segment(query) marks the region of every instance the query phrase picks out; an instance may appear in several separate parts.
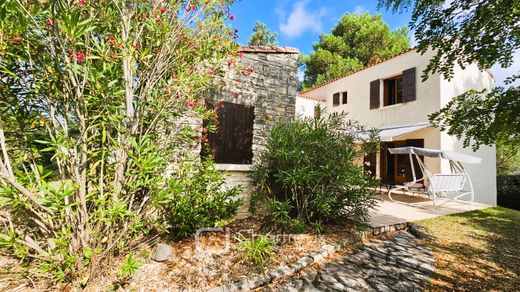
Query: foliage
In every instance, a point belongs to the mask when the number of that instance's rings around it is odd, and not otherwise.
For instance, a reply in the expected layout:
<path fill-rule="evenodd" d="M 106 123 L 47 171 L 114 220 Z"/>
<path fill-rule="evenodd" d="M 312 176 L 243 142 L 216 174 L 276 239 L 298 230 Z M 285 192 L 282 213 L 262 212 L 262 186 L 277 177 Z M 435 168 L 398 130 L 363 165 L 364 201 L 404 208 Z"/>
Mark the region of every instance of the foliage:
<path fill-rule="evenodd" d="M 253 30 L 253 34 L 250 36 L 248 44 L 252 46 L 278 46 L 278 41 L 277 39 L 278 35 L 276 32 L 272 32 L 267 26 L 267 25 L 259 21 L 256 21 Z"/>
<path fill-rule="evenodd" d="M 497 204 L 500 206 L 520 211 L 520 174 L 516 174 L 514 175 L 501 175 L 497 176 Z"/>
<path fill-rule="evenodd" d="M 207 227 L 214 227 L 219 221 L 231 219 L 236 215 L 237 209 L 242 203 L 241 199 L 236 199 L 239 189 L 235 188 L 223 189 L 224 179 L 214 166 L 213 161 L 206 159 L 200 164 L 195 161 L 186 160 L 178 164 L 173 179 L 169 180 L 170 186 L 163 191 L 161 191 L 153 198 L 155 204 L 161 208 L 161 217 L 168 227 L 170 232 L 181 238 L 187 237 L 195 232 L 198 228 Z"/>
<path fill-rule="evenodd" d="M 243 261 L 250 261 L 254 264 L 263 272 L 265 272 L 265 266 L 268 261 L 273 257 L 273 250 L 275 246 L 275 241 L 270 237 L 269 233 L 265 235 L 260 235 L 256 236 L 251 239 L 247 239 L 243 237 L 237 238 L 239 247 L 243 253 Z"/>
<path fill-rule="evenodd" d="M 135 259 L 134 258 L 132 252 L 125 257 L 125 261 L 124 262 L 120 267 L 120 279 L 124 279 L 133 275 L 139 268 L 142 264 L 141 262 Z"/>
<path fill-rule="evenodd" d="M 19 258 L 33 261 L 33 265 L 45 277 L 80 285 L 100 272 L 113 256 L 124 253 L 145 233 L 164 210 L 160 200 L 166 192 L 173 196 L 192 193 L 177 186 L 187 187 L 187 182 L 176 182 L 176 174 L 169 167 L 200 138 L 200 133 L 180 121 L 181 115 L 210 119 L 215 113 L 206 111 L 202 105 L 202 98 L 207 91 L 215 87 L 224 60 L 237 49 L 231 32 L 225 22 L 231 0 L 193 1 L 103 1 L 99 0 L 63 1 L 6 0 L 0 2 L 0 149 L 0 207 L 8 212 L 1 217 L 2 246 L 7 248 Z M 201 178 L 214 179 L 214 174 L 205 175 L 200 168 Z M 198 187 L 211 184 L 198 182 Z"/>
<path fill-rule="evenodd" d="M 363 143 L 357 144 L 361 132 L 366 133 L 365 129 L 355 122 L 346 120 L 346 113 L 334 113 L 324 118 L 297 120 L 280 123 L 274 127 L 267 142 L 267 149 L 261 155 L 259 162 L 254 166 L 253 177 L 259 189 L 269 198 L 280 201 L 277 205 L 286 204 L 281 202 L 289 202 L 291 206 L 290 213 L 291 217 L 307 222 L 328 221 L 348 218 L 358 221 L 363 221 L 367 219 L 369 209 L 375 204 L 374 194 L 371 189 L 377 183 L 376 179 L 365 174 L 362 166 L 355 163 L 367 153 L 372 153 L 376 150 L 375 135 L 371 132 L 370 138 Z"/>
<path fill-rule="evenodd" d="M 520 153 L 517 147 L 513 146 L 513 145 L 497 143 L 496 147 L 497 159 L 497 176 L 503 175 L 507 175 L 520 172 Z"/>
<path fill-rule="evenodd" d="M 513 63 L 514 54 L 520 49 L 520 34 L 518 19 L 520 19 L 520 2 L 512 0 L 486 1 L 462 0 L 457 1 L 417 0 L 380 0 L 379 5 L 395 11 L 412 9 L 411 29 L 415 31 L 415 38 L 418 42 L 418 51 L 422 53 L 434 48 L 436 52 L 423 74 L 424 79 L 438 72 L 448 79 L 453 77 L 454 67 L 457 65 L 463 68 L 469 64 L 476 63 L 482 70 L 497 64 L 504 68 L 510 67 Z M 520 89 L 517 83 L 520 73 L 509 77 L 505 88 L 501 86 L 480 95 L 475 92 L 469 92 L 458 97 L 439 112 L 431 116 L 432 120 L 443 128 L 449 128 L 451 133 L 459 137 L 465 136 L 465 145 L 472 140 L 474 148 L 495 143 L 508 144 L 515 148 L 519 141 L 518 135 L 520 122 L 518 112 L 520 105 Z"/>
<path fill-rule="evenodd" d="M 447 78 L 453 77 L 453 65 L 457 64 L 463 68 L 468 64 L 477 63 L 482 69 L 489 68 L 495 64 L 500 64 L 504 67 L 509 67 L 513 61 L 513 55 L 520 47 L 520 38 L 518 24 L 520 17 L 520 2 L 513 0 L 483 1 L 467 0 L 450 1 L 428 0 L 379 0 L 379 6 L 391 9 L 395 12 L 412 9 L 412 18 L 410 27 L 415 33 L 415 38 L 418 43 L 418 51 L 423 53 L 432 48 L 437 50 L 435 56 L 431 61 L 424 73 L 423 77 L 439 72 Z"/>
<path fill-rule="evenodd" d="M 347 14 L 341 18 L 339 22 L 332 30 L 330 34 L 320 34 L 320 42 L 313 44 L 314 52 L 304 59 L 305 66 L 306 64 L 304 83 L 304 88 L 307 89 L 327 81 L 344 75 L 350 72 L 355 71 L 371 64 L 376 63 L 388 57 L 399 53 L 409 48 L 410 44 L 406 27 L 399 28 L 393 31 L 388 26 L 383 20 L 381 14 L 371 15 L 367 13 L 359 14 Z"/>
<path fill-rule="evenodd" d="M 459 138 L 463 138 L 465 147 L 472 145 L 474 149 L 478 149 L 481 144 L 490 145 L 498 142 L 503 145 L 509 144 L 513 147 L 520 143 L 520 118 L 518 118 L 518 112 L 520 112 L 520 87 L 511 87 L 506 90 L 499 87 L 488 93 L 481 91 L 472 90 L 454 98 L 443 108 L 438 112 L 431 114 L 429 117 L 432 122 L 442 130 L 448 130 L 449 135 L 454 135 Z"/>
<path fill-rule="evenodd" d="M 275 221 L 281 222 L 285 222 L 291 219 L 290 214 L 291 209 L 293 208 L 289 201 L 281 201 L 273 199 L 270 203 L 270 211 Z"/>

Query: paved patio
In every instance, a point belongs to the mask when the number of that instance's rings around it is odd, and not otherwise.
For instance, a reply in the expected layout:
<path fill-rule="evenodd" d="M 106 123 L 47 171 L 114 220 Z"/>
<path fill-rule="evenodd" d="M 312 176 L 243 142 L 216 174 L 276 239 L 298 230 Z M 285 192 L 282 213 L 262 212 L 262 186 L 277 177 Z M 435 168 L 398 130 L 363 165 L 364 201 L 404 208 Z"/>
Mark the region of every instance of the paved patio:
<path fill-rule="evenodd" d="M 432 201 L 422 196 L 393 195 L 394 199 L 407 202 L 413 205 L 413 206 L 398 203 L 390 201 L 386 193 L 382 193 L 378 198 L 380 202 L 378 207 L 372 211 L 370 223 L 371 227 L 376 227 L 411 222 L 451 214 L 487 208 L 492 206 L 479 203 L 468 203 L 453 201 L 447 203 L 435 209 L 435 211 L 432 210 Z"/>

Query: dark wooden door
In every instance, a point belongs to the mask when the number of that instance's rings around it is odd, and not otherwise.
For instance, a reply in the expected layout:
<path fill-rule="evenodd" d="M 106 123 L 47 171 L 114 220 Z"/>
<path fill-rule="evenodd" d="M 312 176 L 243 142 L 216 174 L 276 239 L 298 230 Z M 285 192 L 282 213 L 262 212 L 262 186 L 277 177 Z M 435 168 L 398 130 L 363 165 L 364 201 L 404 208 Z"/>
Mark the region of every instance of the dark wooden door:
<path fill-rule="evenodd" d="M 414 180 L 413 179 L 409 155 L 394 155 L 389 153 L 388 148 L 396 148 L 410 146 L 424 148 L 424 139 L 411 139 L 409 140 L 391 142 L 385 142 L 381 144 L 380 159 L 380 176 L 382 181 L 386 183 L 395 183 L 400 184 Z M 413 157 L 414 166 L 417 180 L 422 177 L 422 175 L 418 162 Z M 422 156 L 421 160 L 425 160 Z"/>

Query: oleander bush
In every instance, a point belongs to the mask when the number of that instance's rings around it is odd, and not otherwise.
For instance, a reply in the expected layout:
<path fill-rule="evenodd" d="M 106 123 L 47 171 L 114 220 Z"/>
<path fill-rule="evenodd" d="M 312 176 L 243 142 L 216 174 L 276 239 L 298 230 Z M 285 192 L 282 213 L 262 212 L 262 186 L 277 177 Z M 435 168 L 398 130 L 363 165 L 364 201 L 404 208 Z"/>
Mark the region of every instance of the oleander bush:
<path fill-rule="evenodd" d="M 325 117 L 287 121 L 279 124 L 274 127 L 267 141 L 267 147 L 254 167 L 253 177 L 259 193 L 276 202 L 271 204 L 274 208 L 272 213 L 276 218 L 289 216 L 307 223 L 320 223 L 348 219 L 361 222 L 367 220 L 369 211 L 375 204 L 374 193 L 372 189 L 377 183 L 377 179 L 365 173 L 362 164 L 355 161 L 361 161 L 366 154 L 376 152 L 377 140 L 373 131 L 367 130 L 356 122 L 347 119 L 347 115 L 343 113 L 334 113 Z"/>
<path fill-rule="evenodd" d="M 84 1 L 60 0 L 2 0 L 0 7 L 0 252 L 19 257 L 30 271 L 30 277 L 42 277 L 74 286 L 85 286 L 113 264 L 113 259 L 124 257 L 151 229 L 166 230 L 184 236 L 199 226 L 213 224 L 234 214 L 237 203 L 231 198 L 237 190 L 216 191 L 222 180 L 206 162 L 196 167 L 193 175 L 171 165 L 185 165 L 183 153 L 190 153 L 189 145 L 197 145 L 203 132 L 185 124 L 181 119 L 186 116 L 215 121 L 215 113 L 204 109 L 203 100 L 206 93 L 218 87 L 223 63 L 232 64 L 237 57 L 233 33 L 226 22 L 232 0 L 193 1 L 147 0 L 120 1 L 88 0 Z M 133 258 L 128 258 L 124 275 L 130 275 L 137 267 Z"/>

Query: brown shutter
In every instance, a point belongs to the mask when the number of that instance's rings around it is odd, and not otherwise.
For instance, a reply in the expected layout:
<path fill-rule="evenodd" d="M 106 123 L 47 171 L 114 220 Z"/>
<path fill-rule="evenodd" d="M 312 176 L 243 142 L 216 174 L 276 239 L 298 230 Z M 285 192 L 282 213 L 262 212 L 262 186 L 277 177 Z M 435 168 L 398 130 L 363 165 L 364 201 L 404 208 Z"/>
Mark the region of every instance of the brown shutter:
<path fill-rule="evenodd" d="M 342 104 L 347 104 L 348 100 L 348 91 L 347 93 L 346 91 L 342 93 Z"/>
<path fill-rule="evenodd" d="M 339 105 L 340 103 L 340 93 L 336 93 L 334 94 L 333 95 L 333 105 L 334 107 Z"/>
<path fill-rule="evenodd" d="M 408 102 L 416 100 L 416 68 L 414 67 L 415 68 L 408 69 L 404 71 L 403 72 L 403 102 Z"/>
<path fill-rule="evenodd" d="M 201 153 L 203 157 L 209 154 L 213 155 L 215 163 L 244 164 L 251 164 L 253 155 L 252 150 L 254 115 L 254 107 L 224 102 L 218 109 L 218 130 L 214 133 L 208 133 L 208 142 L 203 144 Z M 207 126 L 207 121 L 204 121 L 204 125 Z"/>
<path fill-rule="evenodd" d="M 376 109 L 380 107 L 380 80 L 379 79 L 372 81 L 370 84 L 370 109 Z"/>

